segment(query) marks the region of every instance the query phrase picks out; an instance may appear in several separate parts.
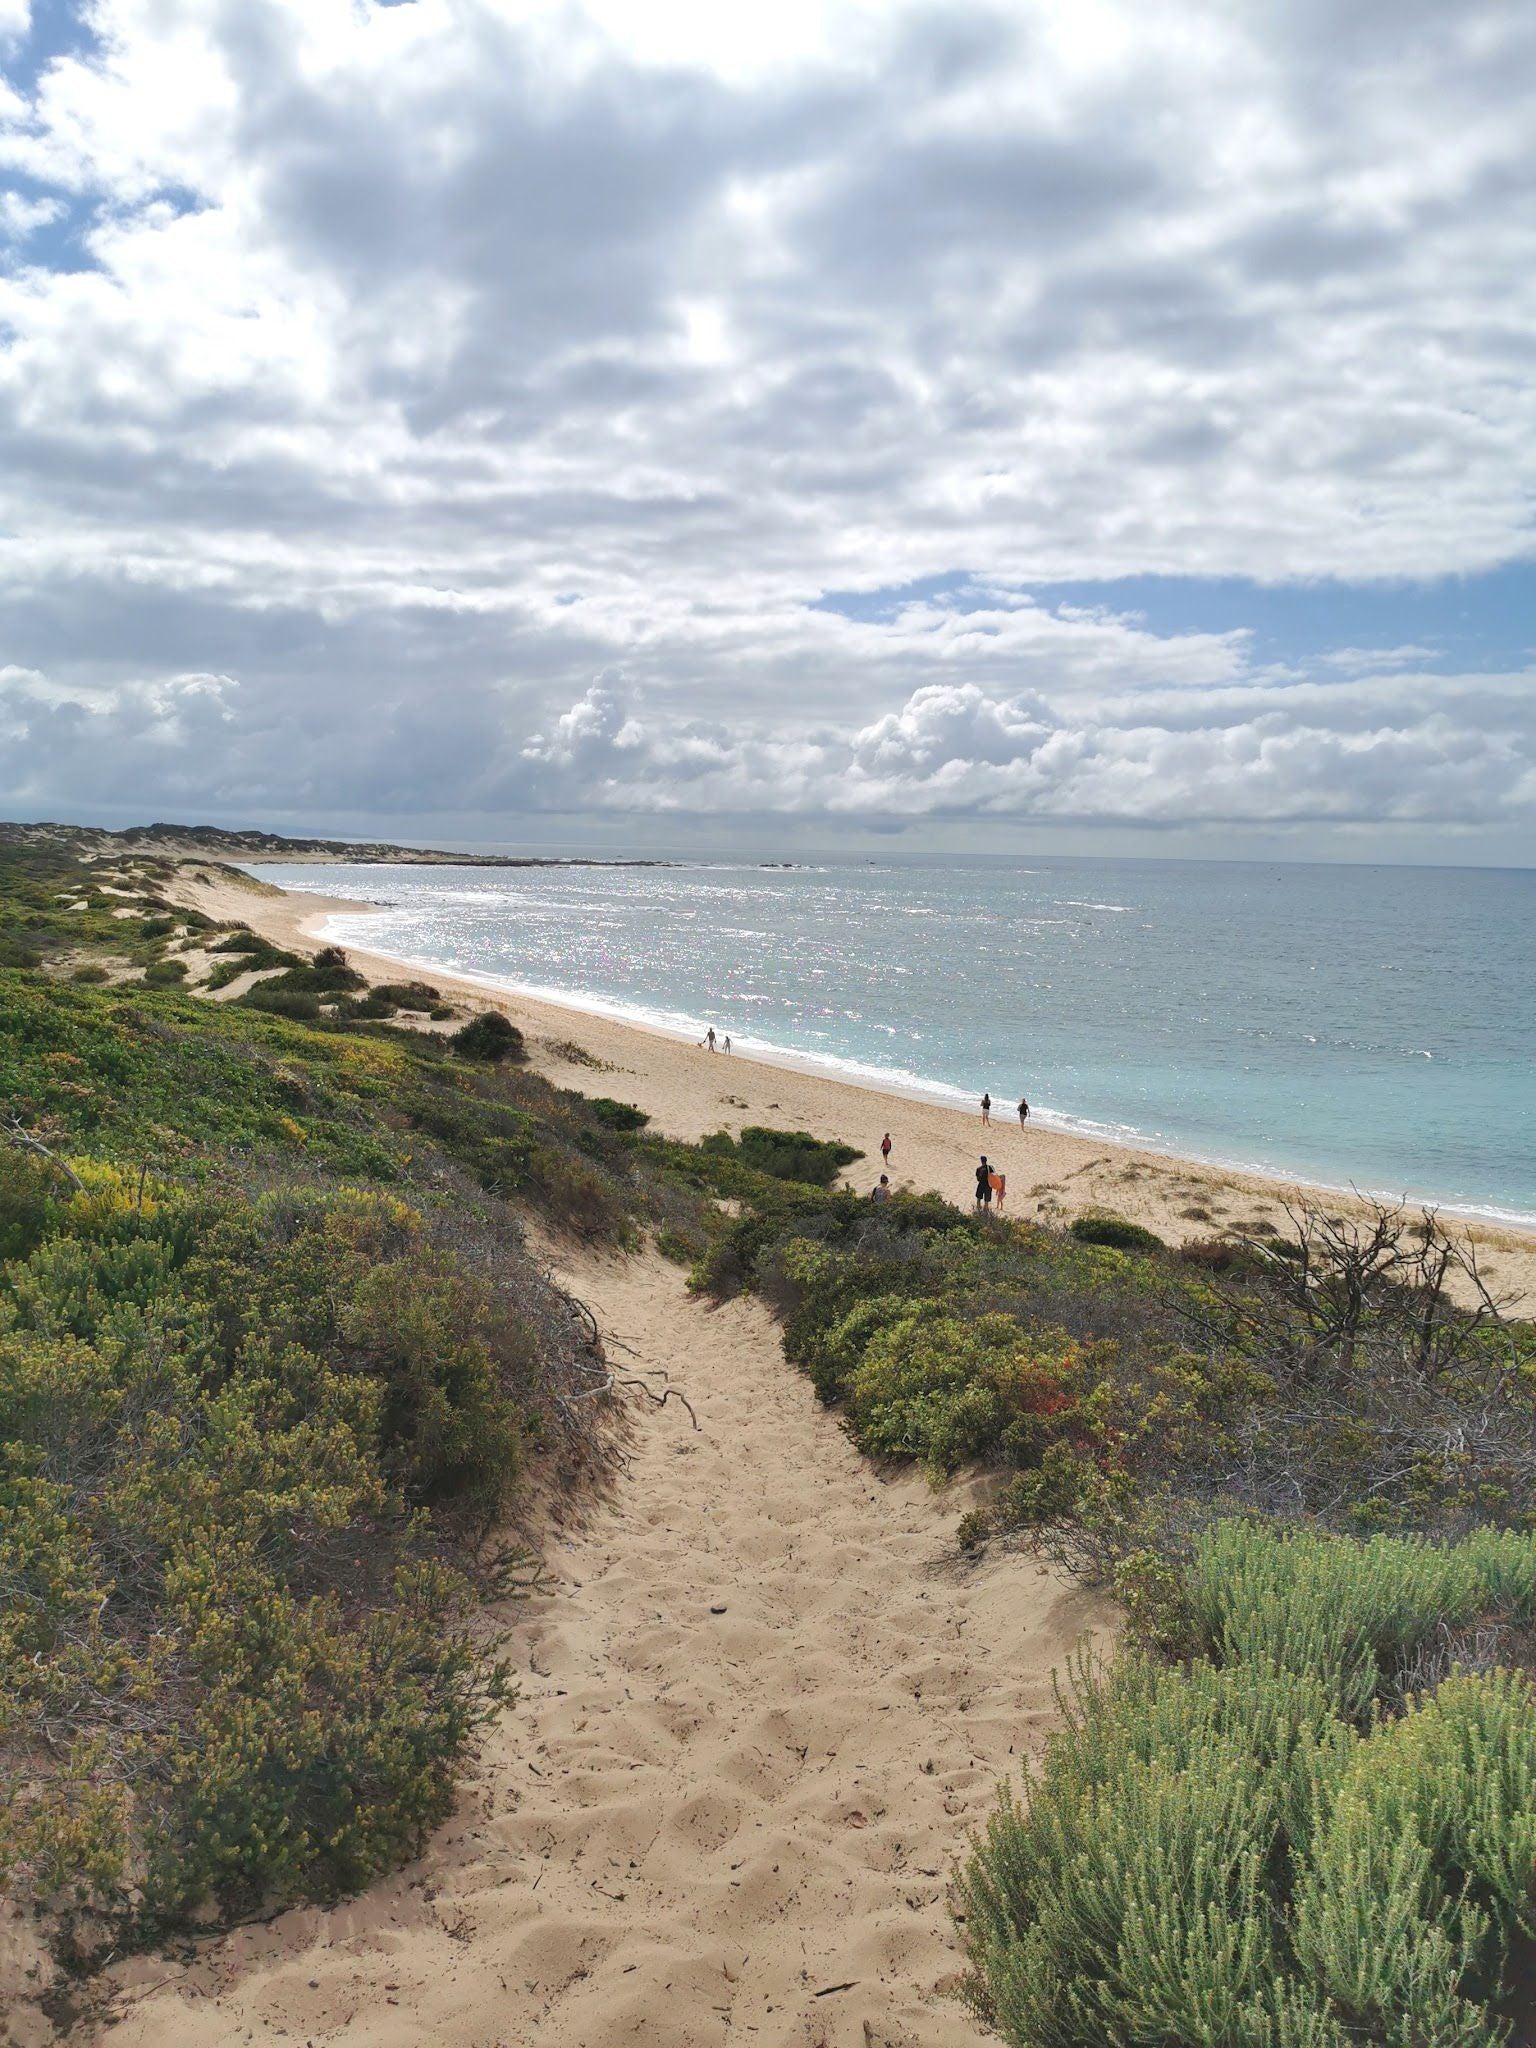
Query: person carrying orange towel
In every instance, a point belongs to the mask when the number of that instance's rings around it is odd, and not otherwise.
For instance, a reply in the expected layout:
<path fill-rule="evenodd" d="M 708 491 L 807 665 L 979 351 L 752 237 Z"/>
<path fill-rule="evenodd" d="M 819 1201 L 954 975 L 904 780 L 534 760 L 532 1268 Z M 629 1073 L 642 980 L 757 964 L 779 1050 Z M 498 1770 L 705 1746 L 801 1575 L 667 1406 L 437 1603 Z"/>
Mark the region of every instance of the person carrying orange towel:
<path fill-rule="evenodd" d="M 993 1170 L 989 1175 L 990 1184 L 998 1208 L 1000 1211 L 1005 1201 L 1006 1191 L 1006 1176 Z"/>

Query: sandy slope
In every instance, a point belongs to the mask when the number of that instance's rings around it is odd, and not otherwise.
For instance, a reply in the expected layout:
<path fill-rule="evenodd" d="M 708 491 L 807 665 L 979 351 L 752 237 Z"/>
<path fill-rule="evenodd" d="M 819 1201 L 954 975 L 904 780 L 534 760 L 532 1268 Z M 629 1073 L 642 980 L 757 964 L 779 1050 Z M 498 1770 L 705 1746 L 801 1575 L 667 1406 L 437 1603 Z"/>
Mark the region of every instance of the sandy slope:
<path fill-rule="evenodd" d="M 1349 1196 L 1288 1187 L 1272 1179 L 1051 1130 L 1034 1118 L 1022 1130 L 1010 1106 L 1029 1077 L 999 1077 L 992 1090 L 1000 1105 L 990 1129 L 967 1111 L 740 1055 L 713 1055 L 673 1035 L 490 989 L 431 969 L 427 978 L 467 1007 L 499 1006 L 528 1034 L 535 1063 L 560 1085 L 635 1101 L 671 1136 L 695 1140 L 709 1131 L 758 1123 L 799 1128 L 860 1146 L 868 1156 L 847 1178 L 866 1190 L 878 1175 L 880 1137 L 893 1134 L 892 1178 L 895 1185 L 934 1189 L 968 1206 L 980 1151 L 1007 1177 L 1009 1213 L 1061 1223 L 1097 1206 L 1145 1224 L 1173 1243 L 1257 1225 L 1288 1232 L 1287 1201 L 1316 1201 L 1335 1214 L 1357 1208 Z M 238 918 L 283 945 L 311 952 L 327 916 L 370 907 L 345 900 L 284 892 L 236 872 L 187 866 L 171 893 L 221 919 Z M 1475 1234 L 1486 1279 L 1521 1314 L 1536 1310 L 1536 1234 L 1478 1222 Z M 375 980 L 402 979 L 399 961 L 349 945 L 349 957 Z M 569 1057 L 573 1045 L 586 1056 L 586 1063 Z"/>
<path fill-rule="evenodd" d="M 755 1302 L 713 1309 L 685 1300 L 679 1269 L 650 1257 L 589 1262 L 570 1278 L 611 1332 L 687 1388 L 702 1425 L 696 1434 L 676 1403 L 636 1419 L 630 1470 L 582 1532 L 551 1551 L 559 1588 L 519 1622 L 514 1648 L 525 1696 L 492 1733 L 481 1776 L 422 1862 L 347 1907 L 296 1912 L 211 1945 L 190 1968 L 147 1957 L 118 1974 L 109 2040 L 123 2048 L 195 2048 L 280 2041 L 366 2048 L 704 2048 L 750 2041 L 766 2048 L 952 2048 L 985 2038 L 948 1994 L 959 1966 L 944 1904 L 951 1862 L 992 1802 L 994 1784 L 1051 1721 L 1050 1670 L 1106 1611 L 1019 1558 L 960 1566 L 951 1544 L 956 1511 L 914 1478 L 878 1479 L 781 1356 L 775 1325 Z"/>

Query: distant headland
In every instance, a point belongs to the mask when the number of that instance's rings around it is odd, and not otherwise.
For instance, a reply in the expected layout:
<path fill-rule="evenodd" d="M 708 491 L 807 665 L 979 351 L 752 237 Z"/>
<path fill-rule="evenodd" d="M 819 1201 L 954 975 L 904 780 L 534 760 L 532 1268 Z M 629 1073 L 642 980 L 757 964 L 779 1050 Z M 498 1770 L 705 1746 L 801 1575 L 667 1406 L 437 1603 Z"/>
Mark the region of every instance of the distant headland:
<path fill-rule="evenodd" d="M 207 825 L 182 825 L 160 822 L 113 831 L 100 828 L 45 821 L 34 823 L 0 823 L 0 843 L 61 846 L 80 853 L 126 851 L 168 858 L 202 857 L 224 861 L 446 865 L 508 869 L 587 868 L 659 868 L 674 864 L 656 859 L 613 859 L 475 854 L 386 843 L 291 837 L 257 830 L 233 830 Z"/>

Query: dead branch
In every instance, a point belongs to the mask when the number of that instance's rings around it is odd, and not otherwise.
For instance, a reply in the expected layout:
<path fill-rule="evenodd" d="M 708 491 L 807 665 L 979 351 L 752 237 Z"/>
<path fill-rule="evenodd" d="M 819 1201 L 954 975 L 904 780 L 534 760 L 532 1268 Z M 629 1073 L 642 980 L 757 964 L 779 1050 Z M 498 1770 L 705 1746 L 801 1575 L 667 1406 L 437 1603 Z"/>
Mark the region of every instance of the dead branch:
<path fill-rule="evenodd" d="M 7 1121 L 5 1136 L 12 1146 L 42 1158 L 63 1175 L 77 1192 L 85 1192 L 85 1184 L 69 1165 L 23 1125 L 19 1117 L 13 1115 Z"/>

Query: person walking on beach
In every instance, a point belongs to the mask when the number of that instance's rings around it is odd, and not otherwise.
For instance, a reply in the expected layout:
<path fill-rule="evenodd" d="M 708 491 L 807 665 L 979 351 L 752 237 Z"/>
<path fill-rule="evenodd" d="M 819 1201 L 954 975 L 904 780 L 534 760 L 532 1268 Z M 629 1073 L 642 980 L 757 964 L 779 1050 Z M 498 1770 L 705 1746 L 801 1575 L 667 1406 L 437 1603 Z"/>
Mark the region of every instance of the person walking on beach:
<path fill-rule="evenodd" d="M 990 1124 L 991 1098 L 989 1093 L 984 1092 L 980 1102 L 982 1124 L 986 1126 Z"/>
<path fill-rule="evenodd" d="M 882 1174 L 877 1185 L 872 1189 L 870 1198 L 872 1202 L 878 1205 L 888 1202 L 891 1197 L 891 1191 L 887 1174 Z"/>
<path fill-rule="evenodd" d="M 880 1147 L 883 1163 L 889 1165 L 892 1148 L 892 1141 L 889 1132 L 883 1135 Z"/>
<path fill-rule="evenodd" d="M 724 1035 L 722 1048 L 725 1055 L 729 1055 L 732 1050 L 732 1044 L 730 1035 L 728 1033 Z"/>
<path fill-rule="evenodd" d="M 716 1051 L 716 1034 L 714 1029 L 711 1025 L 707 1030 L 705 1038 L 700 1043 L 702 1047 L 707 1047 L 712 1053 Z"/>
<path fill-rule="evenodd" d="M 1022 1128 L 1029 1116 L 1030 1112 L 1027 1100 L 1021 1095 L 1018 1105 L 1018 1113 L 1019 1123 Z"/>
<path fill-rule="evenodd" d="M 986 1155 L 981 1155 L 980 1162 L 975 1174 L 975 1200 L 978 1210 L 985 1208 L 990 1209 L 992 1198 L 991 1171 Z"/>

